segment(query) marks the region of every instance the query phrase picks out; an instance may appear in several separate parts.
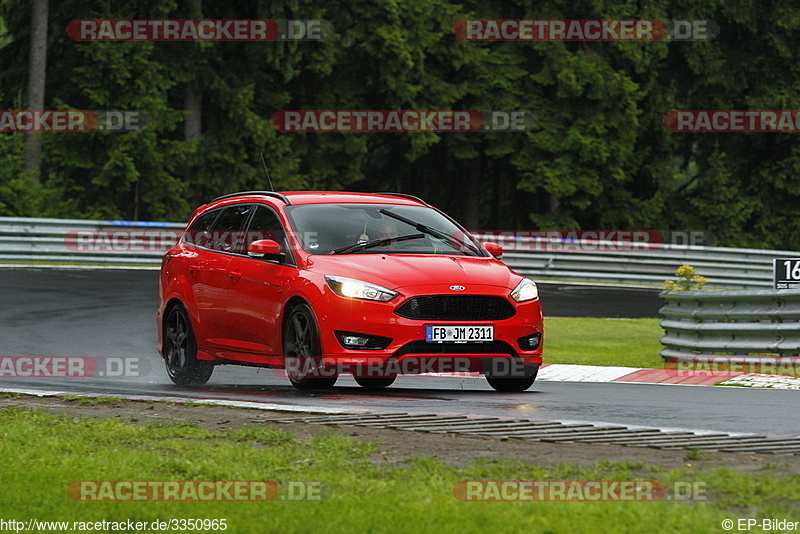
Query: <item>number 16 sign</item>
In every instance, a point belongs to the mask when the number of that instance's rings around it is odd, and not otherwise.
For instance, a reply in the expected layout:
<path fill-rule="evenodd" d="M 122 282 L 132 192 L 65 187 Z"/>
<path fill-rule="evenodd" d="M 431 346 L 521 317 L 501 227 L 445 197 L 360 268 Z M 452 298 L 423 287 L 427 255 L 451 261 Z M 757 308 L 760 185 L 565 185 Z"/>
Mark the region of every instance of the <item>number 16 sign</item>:
<path fill-rule="evenodd" d="M 774 258 L 774 279 L 775 289 L 800 289 L 800 258 Z"/>

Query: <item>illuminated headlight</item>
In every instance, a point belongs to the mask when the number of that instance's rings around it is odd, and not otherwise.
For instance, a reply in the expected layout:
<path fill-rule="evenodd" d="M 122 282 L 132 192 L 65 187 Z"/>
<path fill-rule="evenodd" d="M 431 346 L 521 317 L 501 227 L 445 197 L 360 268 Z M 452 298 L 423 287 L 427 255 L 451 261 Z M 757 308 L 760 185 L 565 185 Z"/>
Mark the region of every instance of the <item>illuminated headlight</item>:
<path fill-rule="evenodd" d="M 531 280 L 527 279 L 523 279 L 509 295 L 517 302 L 523 302 L 535 299 L 538 297 L 538 289 L 536 284 Z"/>
<path fill-rule="evenodd" d="M 328 284 L 335 293 L 341 296 L 345 297 L 386 302 L 397 296 L 397 293 L 381 286 L 358 280 L 343 277 L 333 276 L 326 276 L 325 278 Z"/>

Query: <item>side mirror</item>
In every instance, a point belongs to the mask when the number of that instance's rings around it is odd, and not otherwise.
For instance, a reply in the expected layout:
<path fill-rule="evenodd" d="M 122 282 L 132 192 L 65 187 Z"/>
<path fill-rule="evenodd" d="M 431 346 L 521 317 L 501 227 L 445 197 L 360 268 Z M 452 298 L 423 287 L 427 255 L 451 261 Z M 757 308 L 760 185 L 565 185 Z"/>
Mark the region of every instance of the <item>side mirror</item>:
<path fill-rule="evenodd" d="M 497 258 L 501 258 L 503 254 L 503 250 L 502 246 L 496 243 L 489 242 L 485 242 L 481 244 L 493 257 Z"/>
<path fill-rule="evenodd" d="M 286 254 L 281 251 L 281 246 L 274 240 L 265 239 L 263 240 L 258 240 L 251 243 L 248 248 L 248 257 L 282 262 L 285 260 Z"/>

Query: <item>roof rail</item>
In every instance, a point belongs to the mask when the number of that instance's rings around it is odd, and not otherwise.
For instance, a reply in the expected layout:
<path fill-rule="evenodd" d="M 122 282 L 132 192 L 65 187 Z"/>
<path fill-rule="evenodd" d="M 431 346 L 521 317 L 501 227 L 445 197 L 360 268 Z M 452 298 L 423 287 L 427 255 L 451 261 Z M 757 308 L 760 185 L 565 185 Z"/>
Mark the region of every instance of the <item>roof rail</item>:
<path fill-rule="evenodd" d="M 216 201 L 243 195 L 260 195 L 273 197 L 278 199 L 282 201 L 287 205 L 291 205 L 290 200 L 283 194 L 271 191 L 246 191 L 242 192 L 232 193 L 215 198 L 210 202 L 216 202 Z"/>
<path fill-rule="evenodd" d="M 385 192 L 375 192 L 372 194 L 377 194 L 388 195 L 406 198 L 411 199 L 417 201 L 426 206 L 429 206 L 429 204 L 423 200 L 415 196 L 408 194 L 403 193 Z"/>

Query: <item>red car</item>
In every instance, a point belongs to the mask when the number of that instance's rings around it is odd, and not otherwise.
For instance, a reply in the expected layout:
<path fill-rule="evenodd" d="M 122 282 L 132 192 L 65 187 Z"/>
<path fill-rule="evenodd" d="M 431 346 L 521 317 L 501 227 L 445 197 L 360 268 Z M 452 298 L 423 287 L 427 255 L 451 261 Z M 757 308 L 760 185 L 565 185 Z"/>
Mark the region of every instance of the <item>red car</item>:
<path fill-rule="evenodd" d="M 498 244 L 478 242 L 451 218 L 414 196 L 387 193 L 301 192 L 278 193 L 257 191 L 225 195 L 197 209 L 177 244 L 165 255 L 161 268 L 158 319 L 158 347 L 172 381 L 179 385 L 201 385 L 208 381 L 216 364 L 231 364 L 283 368 L 297 389 L 323 389 L 332 387 L 340 373 L 349 372 L 362 387 L 380 388 L 390 385 L 398 374 L 481 372 L 496 391 L 523 391 L 533 384 L 542 361 L 543 321 L 536 283 L 515 273 L 497 259 L 503 252 Z"/>

